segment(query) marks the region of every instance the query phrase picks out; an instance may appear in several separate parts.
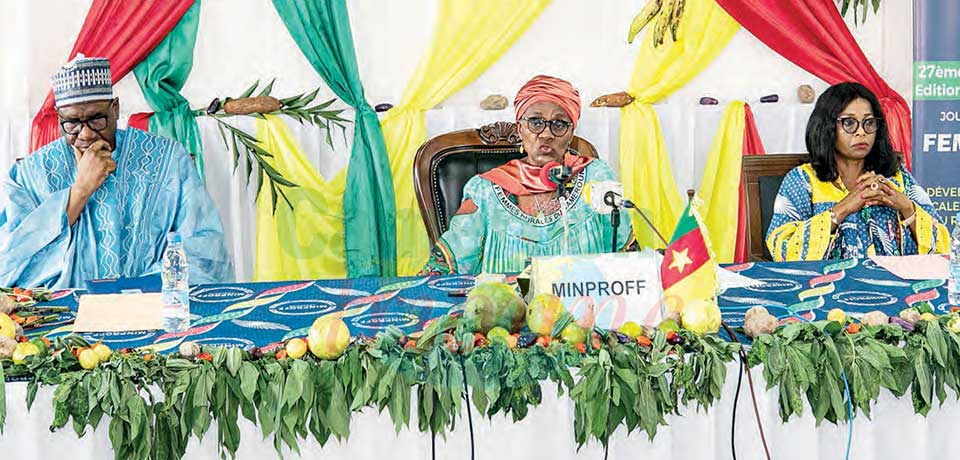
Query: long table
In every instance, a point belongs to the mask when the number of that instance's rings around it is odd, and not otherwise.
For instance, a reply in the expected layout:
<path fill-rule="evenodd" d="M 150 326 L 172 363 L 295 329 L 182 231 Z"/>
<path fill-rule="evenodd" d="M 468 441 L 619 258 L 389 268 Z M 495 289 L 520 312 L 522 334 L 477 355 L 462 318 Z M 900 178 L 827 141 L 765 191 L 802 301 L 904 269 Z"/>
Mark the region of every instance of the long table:
<path fill-rule="evenodd" d="M 191 328 L 183 333 L 168 334 L 149 331 L 85 335 L 114 347 L 153 347 L 159 352 L 170 352 L 186 339 L 207 345 L 272 348 L 292 337 L 304 336 L 313 320 L 320 315 L 340 311 L 353 335 L 374 336 L 388 326 L 395 326 L 409 333 L 420 330 L 427 321 L 460 308 L 465 299 L 463 293 L 474 285 L 474 277 L 458 275 L 408 278 L 375 278 L 210 285 L 195 286 L 191 292 Z M 875 309 L 895 316 L 901 309 L 928 300 L 938 312 L 948 311 L 944 280 L 910 281 L 902 280 L 868 259 L 832 262 L 752 263 L 725 266 L 729 270 L 762 282 L 758 287 L 730 289 L 720 294 L 719 301 L 725 323 L 740 326 L 746 311 L 755 306 L 763 306 L 782 321 L 794 321 L 824 319 L 831 308 L 839 308 L 856 317 Z M 67 306 L 72 311 L 61 314 L 61 320 L 30 334 L 51 337 L 69 334 L 81 290 L 56 291 L 48 304 Z"/>
<path fill-rule="evenodd" d="M 352 333 L 370 336 L 391 325 L 409 332 L 421 329 L 426 322 L 459 307 L 463 293 L 475 280 L 467 275 L 417 278 L 336 280 L 197 286 L 191 292 L 192 323 L 190 330 L 180 334 L 153 332 L 87 335 L 114 348 L 151 346 L 160 352 L 173 351 L 184 339 L 211 345 L 274 348 L 287 338 L 305 335 L 306 328 L 321 314 L 342 310 Z M 764 282 L 761 287 L 730 289 L 719 296 L 725 322 L 733 326 L 741 324 L 745 311 L 761 304 L 784 322 L 823 319 L 830 308 L 841 308 L 855 316 L 877 309 L 893 315 L 909 305 L 928 300 L 938 312 L 948 310 L 943 280 L 903 281 L 867 259 L 827 262 L 728 265 L 727 269 Z M 870 421 L 860 416 L 854 422 L 854 458 L 944 458 L 960 449 L 960 438 L 952 435 L 952 422 L 960 413 L 960 404 L 949 402 L 924 418 L 914 413 L 909 397 L 899 400 L 883 391 Z M 544 402 L 519 423 L 500 418 L 474 421 L 478 458 L 602 458 L 602 449 L 595 442 L 577 452 L 573 436 L 573 403 L 566 396 L 558 398 L 554 387 L 544 387 Z M 619 432 L 611 439 L 610 458 L 730 458 L 730 431 L 738 365 L 730 364 L 722 398 L 707 414 L 690 407 L 671 417 L 652 442 L 643 434 Z M 0 451 L 11 453 L 11 458 L 46 458 L 68 450 L 75 459 L 113 457 L 105 427 L 78 440 L 69 428 L 51 434 L 47 428 L 53 417 L 50 403 L 53 389 L 42 388 L 30 415 L 23 404 L 27 385 L 13 382 L 7 384 L 8 416 L 6 432 L 0 436 Z M 774 458 L 842 458 L 848 425 L 816 424 L 809 412 L 783 425 L 778 418 L 776 389 L 767 391 L 758 368 L 754 373 L 761 414 Z M 389 416 L 368 410 L 353 419 L 351 439 L 344 445 L 333 441 L 321 449 L 312 439 L 302 444 L 305 458 L 382 458 L 389 451 L 408 458 L 430 458 L 431 439 L 410 428 L 395 436 Z M 737 450 L 739 458 L 762 458 L 745 379 L 737 410 Z M 269 442 L 261 442 L 258 428 L 241 419 L 242 441 L 238 458 L 268 458 L 275 455 Z M 466 423 L 459 423 L 446 440 L 437 439 L 437 458 L 470 458 Z M 201 442 L 192 441 L 187 458 L 212 458 L 217 455 L 214 431 Z M 50 303 L 75 307 L 80 291 L 60 291 Z M 58 323 L 41 331 L 50 337 L 70 333 L 69 325 Z M 65 313 L 61 320 L 72 320 L 72 313 Z"/>

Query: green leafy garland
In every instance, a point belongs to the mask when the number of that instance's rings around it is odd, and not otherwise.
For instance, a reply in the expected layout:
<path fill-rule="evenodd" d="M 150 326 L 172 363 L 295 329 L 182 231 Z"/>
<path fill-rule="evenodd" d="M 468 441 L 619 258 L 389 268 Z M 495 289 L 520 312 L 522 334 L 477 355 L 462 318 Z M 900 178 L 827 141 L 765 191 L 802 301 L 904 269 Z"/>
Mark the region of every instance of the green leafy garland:
<path fill-rule="evenodd" d="M 792 415 L 802 415 L 804 395 L 818 424 L 824 419 L 835 423 L 847 419 L 840 372 L 844 372 L 848 379 L 854 411 L 861 411 L 869 417 L 872 404 L 878 399 L 882 387 L 899 397 L 910 391 L 915 413 L 925 416 L 933 406 L 935 396 L 941 405 L 947 398 L 947 386 L 960 396 L 960 317 L 953 313 L 916 321 L 911 330 L 897 324 L 871 325 L 842 329 L 834 322 L 797 323 L 778 329 L 774 334 L 759 336 L 748 356 L 750 366 L 761 364 L 768 388 L 779 387 L 780 418 L 785 421 Z"/>
<path fill-rule="evenodd" d="M 707 409 L 720 397 L 728 366 L 740 347 L 712 335 L 701 337 L 682 329 L 670 342 L 662 331 L 651 329 L 645 341 L 623 340 L 623 335 L 603 331 L 584 352 L 559 341 L 513 349 L 500 339 L 490 344 L 465 330 L 457 318 L 445 316 L 433 323 L 416 340 L 407 342 L 398 329 L 391 328 L 374 339 L 360 338 L 336 361 L 322 361 L 309 354 L 301 359 L 230 348 L 205 348 L 195 358 L 122 350 L 91 370 L 83 370 L 71 351 L 90 345 L 77 336 L 61 338 L 20 364 L 0 361 L 0 377 L 28 379 L 27 406 L 32 406 L 40 385 L 54 386 L 52 431 L 70 424 L 79 437 L 109 416 L 109 435 L 117 458 L 181 459 L 191 437 L 201 438 L 217 421 L 217 440 L 223 456 L 234 456 L 241 442 L 237 420 L 241 416 L 258 425 L 280 453 L 284 445 L 299 452 L 299 441 L 311 436 L 323 446 L 332 436 L 340 440 L 349 438 L 351 414 L 368 407 L 387 412 L 397 431 L 410 426 L 413 414 L 418 431 L 443 436 L 455 427 L 467 400 L 484 418 L 507 413 L 517 422 L 542 401 L 542 383 L 554 382 L 559 395 L 568 394 L 575 407 L 574 435 L 579 447 L 594 439 L 605 445 L 617 427 L 644 431 L 652 439 L 668 415 L 691 403 Z M 757 338 L 747 356 L 750 367 L 761 364 L 768 389 L 778 387 L 781 420 L 804 414 L 804 398 L 818 423 L 848 420 L 841 372 L 848 380 L 853 409 L 868 416 L 883 387 L 898 397 L 910 393 L 916 413 L 926 415 L 936 401 L 943 405 L 949 388 L 960 395 L 960 316 L 954 313 L 937 317 L 929 313 L 911 324 L 901 320 L 883 325 L 852 324 L 845 328 L 835 321 L 788 324 Z M 4 386 L 0 384 L 0 431 L 5 417 Z M 414 391 L 419 403 L 411 408 Z"/>
<path fill-rule="evenodd" d="M 614 333 L 604 333 L 602 342 L 582 353 L 570 344 L 555 341 L 544 347 L 510 348 L 502 341 L 473 343 L 473 334 L 462 330 L 457 319 L 445 316 L 424 331 L 415 346 L 402 346 L 401 331 L 392 328 L 375 339 L 359 338 L 337 361 L 322 361 L 309 354 L 300 360 L 229 348 L 207 348 L 195 358 L 121 350 L 92 370 L 83 370 L 71 351 L 90 345 L 77 336 L 61 338 L 22 364 L 1 363 L 7 377 L 29 379 L 27 404 L 30 408 L 40 386 L 55 386 L 53 431 L 70 423 L 79 437 L 90 427 L 96 429 L 103 417 L 110 417 L 109 434 L 116 458 L 181 459 L 191 436 L 201 438 L 217 421 L 217 440 L 223 456 L 233 457 L 240 445 L 239 416 L 256 423 L 280 454 L 283 444 L 297 452 L 299 441 L 311 436 L 322 445 L 332 436 L 341 439 L 349 438 L 351 413 L 370 407 L 387 411 L 397 431 L 409 426 L 414 409 L 418 431 L 443 436 L 456 425 L 467 399 L 484 418 L 508 413 L 516 422 L 525 418 L 531 407 L 541 404 L 541 382 L 554 382 L 560 395 L 568 392 L 575 404 L 575 437 L 579 446 L 595 438 L 605 445 L 613 431 L 621 424 L 646 431 L 652 439 L 667 413 L 677 413 L 683 404 L 693 401 L 707 408 L 719 397 L 728 364 L 738 347 L 713 336 L 702 338 L 681 330 L 682 343 L 668 344 L 662 331 L 651 330 L 651 344 L 619 343 Z M 463 346 L 440 338 L 455 327 Z M 417 408 L 411 407 L 411 394 L 417 393 Z M 3 403 L 3 385 L 0 385 L 0 409 Z M 577 380 L 569 370 L 579 367 Z M 0 431 L 5 412 L 0 410 Z"/>

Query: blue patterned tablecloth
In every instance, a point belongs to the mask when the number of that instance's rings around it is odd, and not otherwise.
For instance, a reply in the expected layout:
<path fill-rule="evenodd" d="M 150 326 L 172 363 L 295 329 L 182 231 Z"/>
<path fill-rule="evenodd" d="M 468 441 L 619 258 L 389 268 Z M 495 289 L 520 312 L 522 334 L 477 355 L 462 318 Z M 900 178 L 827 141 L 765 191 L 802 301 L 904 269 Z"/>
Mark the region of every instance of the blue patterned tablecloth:
<path fill-rule="evenodd" d="M 165 333 L 159 331 L 83 334 L 89 341 L 101 340 L 113 349 L 151 346 L 158 352 L 174 351 L 181 342 L 189 339 L 203 345 L 234 346 L 245 348 L 257 346 L 272 349 L 289 338 L 306 336 L 309 327 L 318 316 L 340 311 L 353 336 L 362 334 L 371 337 L 389 326 L 396 326 L 408 333 L 420 330 L 427 321 L 457 309 L 464 300 L 464 293 L 474 285 L 474 276 L 441 276 L 406 278 L 363 278 L 359 279 L 208 285 L 202 285 L 191 288 L 191 328 L 181 333 Z M 27 334 L 31 336 L 42 335 L 52 338 L 72 333 L 72 323 L 82 290 L 55 291 L 52 299 L 44 304 L 70 307 L 71 312 L 61 314 L 61 320 Z"/>
<path fill-rule="evenodd" d="M 420 330 L 427 321 L 457 309 L 464 300 L 463 293 L 475 284 L 472 276 L 440 276 L 408 278 L 373 278 L 196 286 L 191 291 L 191 328 L 183 333 L 171 334 L 153 331 L 99 334 L 84 334 L 90 340 L 101 340 L 113 348 L 152 346 L 157 352 L 173 351 L 185 339 L 208 345 L 273 348 L 291 337 L 305 336 L 314 319 L 321 315 L 340 311 L 353 335 L 372 336 L 389 326 L 396 326 L 408 333 Z M 762 305 L 784 322 L 823 319 L 831 308 L 840 308 L 856 316 L 875 309 L 894 316 L 902 309 L 926 300 L 939 312 L 948 311 L 944 280 L 914 281 L 902 280 L 867 259 L 830 262 L 756 263 L 726 266 L 730 270 L 765 283 L 760 287 L 731 289 L 721 294 L 719 301 L 725 322 L 732 326 L 741 326 L 745 312 L 753 306 Z M 54 337 L 71 333 L 71 324 L 81 291 L 58 291 L 47 305 L 66 305 L 73 311 L 61 315 L 61 321 L 30 333 Z"/>
<path fill-rule="evenodd" d="M 851 260 L 824 262 L 756 263 L 726 266 L 727 269 L 765 283 L 760 287 L 731 289 L 722 293 L 719 302 L 725 322 L 732 326 L 742 326 L 744 313 L 755 305 L 762 305 L 783 322 L 826 319 L 829 309 L 840 308 L 855 318 L 871 311 L 880 310 L 890 316 L 895 316 L 903 309 L 927 300 L 938 314 L 949 311 L 950 307 L 947 301 L 945 280 L 904 280 L 892 274 L 869 259 Z"/>

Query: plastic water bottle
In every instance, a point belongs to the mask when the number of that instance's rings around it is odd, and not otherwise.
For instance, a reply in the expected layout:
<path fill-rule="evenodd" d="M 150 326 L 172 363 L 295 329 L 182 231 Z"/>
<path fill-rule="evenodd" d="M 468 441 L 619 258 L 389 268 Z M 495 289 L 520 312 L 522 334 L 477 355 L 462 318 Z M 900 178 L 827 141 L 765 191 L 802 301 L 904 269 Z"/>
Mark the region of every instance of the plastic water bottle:
<path fill-rule="evenodd" d="M 188 329 L 190 312 L 189 305 L 188 262 L 181 238 L 178 233 L 172 232 L 167 235 L 167 246 L 163 254 L 161 275 L 162 283 L 162 326 L 165 332 L 180 332 Z"/>
<path fill-rule="evenodd" d="M 951 305 L 960 306 L 960 213 L 958 213 L 957 222 L 955 223 L 951 237 L 950 252 L 950 272 L 948 282 L 948 300 Z"/>

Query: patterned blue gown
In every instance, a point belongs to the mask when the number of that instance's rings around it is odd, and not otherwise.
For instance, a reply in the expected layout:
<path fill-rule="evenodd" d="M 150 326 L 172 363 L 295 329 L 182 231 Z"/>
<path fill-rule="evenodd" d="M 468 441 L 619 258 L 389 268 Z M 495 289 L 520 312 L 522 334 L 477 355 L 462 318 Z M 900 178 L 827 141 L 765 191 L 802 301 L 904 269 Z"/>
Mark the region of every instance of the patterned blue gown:
<path fill-rule="evenodd" d="M 820 181 L 811 165 L 807 163 L 792 170 L 785 176 L 775 202 L 774 213 L 767 232 L 766 245 L 775 261 L 788 261 L 863 258 L 873 255 L 904 255 L 946 253 L 949 247 L 949 235 L 929 197 L 909 172 L 902 168 L 893 176 L 887 178 L 894 187 L 916 204 L 916 236 L 906 226 L 897 211 L 887 206 L 870 206 L 846 217 L 835 232 L 831 233 L 830 210 L 848 194 L 841 181 L 831 182 Z"/>
<path fill-rule="evenodd" d="M 233 268 L 224 243 L 222 225 L 212 201 L 195 171 L 186 150 L 177 142 L 135 129 L 116 132 L 116 150 L 112 155 L 118 167 L 91 197 L 75 223 L 70 227 L 66 212 L 70 188 L 76 177 L 76 161 L 72 148 L 62 138 L 42 148 L 15 164 L 3 182 L 0 197 L 0 286 L 39 287 L 83 287 L 84 280 L 142 276 L 159 272 L 167 233 L 173 231 L 181 233 L 188 258 L 191 284 L 233 281 Z"/>

